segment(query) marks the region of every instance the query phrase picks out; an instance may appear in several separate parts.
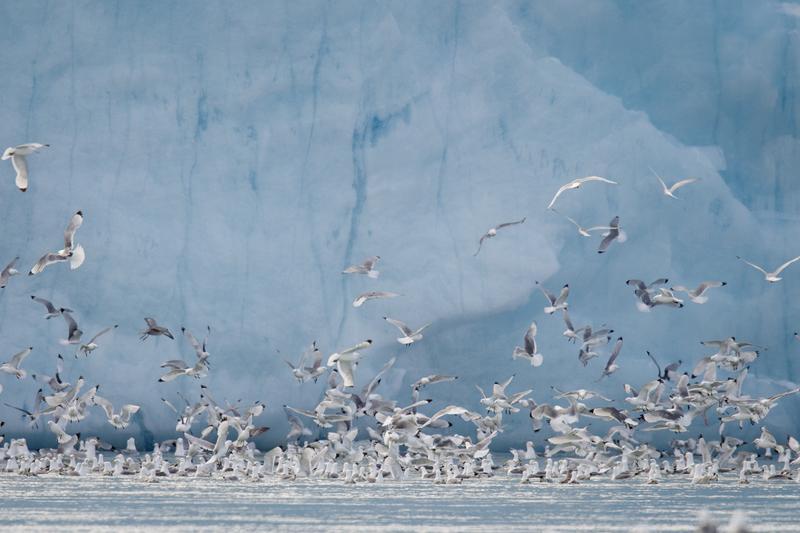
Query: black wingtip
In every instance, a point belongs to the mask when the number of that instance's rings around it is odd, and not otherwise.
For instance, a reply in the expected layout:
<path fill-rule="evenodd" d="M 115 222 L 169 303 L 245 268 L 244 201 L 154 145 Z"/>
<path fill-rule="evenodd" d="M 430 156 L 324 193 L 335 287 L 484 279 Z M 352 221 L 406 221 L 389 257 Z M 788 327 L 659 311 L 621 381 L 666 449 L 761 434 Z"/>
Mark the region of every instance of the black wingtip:
<path fill-rule="evenodd" d="M 79 210 L 75 213 L 81 216 L 83 216 L 83 214 L 82 210 Z"/>

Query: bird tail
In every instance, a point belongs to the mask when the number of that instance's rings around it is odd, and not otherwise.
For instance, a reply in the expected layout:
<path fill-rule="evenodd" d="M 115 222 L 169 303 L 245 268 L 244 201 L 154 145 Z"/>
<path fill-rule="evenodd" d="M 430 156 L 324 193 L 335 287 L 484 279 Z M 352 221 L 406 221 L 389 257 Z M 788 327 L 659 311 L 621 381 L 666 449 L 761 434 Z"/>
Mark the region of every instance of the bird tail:
<path fill-rule="evenodd" d="M 83 263 L 85 259 L 85 251 L 81 244 L 77 244 L 73 250 L 71 256 L 69 257 L 70 269 L 74 270 L 80 267 Z"/>

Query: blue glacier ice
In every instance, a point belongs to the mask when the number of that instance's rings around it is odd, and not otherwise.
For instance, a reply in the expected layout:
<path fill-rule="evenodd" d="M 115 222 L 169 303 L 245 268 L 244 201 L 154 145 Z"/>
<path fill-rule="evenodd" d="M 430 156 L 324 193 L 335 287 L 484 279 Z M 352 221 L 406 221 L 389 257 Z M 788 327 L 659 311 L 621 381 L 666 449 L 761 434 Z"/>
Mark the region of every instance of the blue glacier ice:
<path fill-rule="evenodd" d="M 56 264 L 37 277 L 15 277 L 0 296 L 0 335 L 4 355 L 33 344 L 28 371 L 49 373 L 66 330 L 63 320 L 41 320 L 42 310 L 27 298 L 33 293 L 74 309 L 86 336 L 117 322 L 121 326 L 88 360 L 76 361 L 66 351 L 68 378 L 82 374 L 114 403 L 141 403 L 141 414 L 123 436 L 97 416 L 79 427 L 112 440 L 166 438 L 174 433 L 174 416 L 158 401 L 179 391 L 196 396 L 197 382 L 157 383 L 162 360 L 193 356 L 185 340 L 138 340 L 143 316 L 153 316 L 173 330 L 212 327 L 210 388 L 218 398 L 267 401 L 269 432 L 257 441 L 264 447 L 281 441 L 286 429 L 281 404 L 311 407 L 318 401 L 323 384 L 295 384 L 282 358 L 294 358 L 314 339 L 327 354 L 371 336 L 376 341 L 357 370 L 362 382 L 395 354 L 399 361 L 381 385 L 384 396 L 408 395 L 408 383 L 429 372 L 458 374 L 460 380 L 431 390 L 437 406 L 479 399 L 476 389 L 516 373 L 515 390 L 532 387 L 537 401 L 549 400 L 551 384 L 565 388 L 592 385 L 620 399 L 623 383 L 637 384 L 654 376 L 645 349 L 665 362 L 681 359 L 687 364 L 709 353 L 698 341 L 732 336 L 768 346 L 753 366 L 744 390 L 752 395 L 778 392 L 800 381 L 800 345 L 791 336 L 800 326 L 800 269 L 787 270 L 784 281 L 771 287 L 735 256 L 774 266 L 800 253 L 800 134 L 800 4 L 785 2 L 633 2 L 612 0 L 548 2 L 45 2 L 2 4 L 2 147 L 30 141 L 51 143 L 51 148 L 30 158 L 31 187 L 24 195 L 15 190 L 11 165 L 0 167 L 2 261 L 21 255 L 24 269 L 58 244 L 69 215 L 81 208 L 86 217 L 77 239 L 86 248 L 87 262 L 76 272 Z M 536 280 L 552 289 L 570 283 L 570 306 L 575 323 L 608 324 L 626 338 L 618 373 L 595 386 L 602 361 L 582 367 L 557 315 L 546 316 Z M 625 279 L 665 277 L 688 286 L 714 277 L 729 282 L 705 304 L 639 313 Z M 582 239 L 570 224 L 545 209 L 556 188 L 572 178 L 592 174 L 611 177 L 619 187 L 588 186 L 559 200 L 558 209 L 589 225 L 604 224 L 618 214 L 630 238 L 598 256 L 596 240 Z M 510 356 L 534 318 L 545 363 L 536 370 Z M 433 322 L 421 343 L 402 348 L 384 314 L 415 324 Z M 775 409 L 766 423 L 780 433 L 800 428 L 800 402 L 791 398 Z M 676 202 L 662 196 L 648 166 L 669 177 L 700 177 Z M 518 414 L 494 443 L 500 447 L 519 444 L 533 435 L 525 413 Z M 37 386 L 2 375 L 2 402 L 30 403 Z M 380 280 L 342 276 L 341 269 L 370 255 L 381 255 Z M 492 225 L 524 216 L 528 222 L 494 238 L 473 258 L 478 238 Z M 32 430 L 3 406 L 8 432 L 50 443 L 47 429 Z M 372 289 L 396 291 L 404 296 L 352 308 L 354 295 Z"/>

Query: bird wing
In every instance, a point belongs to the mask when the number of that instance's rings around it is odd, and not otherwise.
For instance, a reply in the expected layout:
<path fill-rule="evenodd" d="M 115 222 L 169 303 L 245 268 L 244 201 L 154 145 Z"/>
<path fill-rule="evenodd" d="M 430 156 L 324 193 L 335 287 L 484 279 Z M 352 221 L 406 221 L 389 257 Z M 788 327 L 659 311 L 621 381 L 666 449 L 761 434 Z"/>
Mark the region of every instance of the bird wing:
<path fill-rule="evenodd" d="M 149 328 L 157 327 L 157 323 L 156 323 L 155 319 L 149 317 L 145 317 L 144 320 L 148 326 Z"/>
<path fill-rule="evenodd" d="M 620 353 L 623 343 L 622 336 L 616 342 L 606 365 L 605 370 L 608 370 L 618 357 Z"/>
<path fill-rule="evenodd" d="M 47 253 L 39 259 L 29 272 L 29 275 L 35 275 L 40 273 L 49 265 L 53 263 L 65 261 L 69 258 L 63 256 L 56 253 Z"/>
<path fill-rule="evenodd" d="M 403 334 L 407 336 L 411 336 L 414 332 L 403 322 L 399 320 L 393 319 L 388 317 L 384 317 L 385 320 L 399 329 Z"/>
<path fill-rule="evenodd" d="M 107 418 L 112 418 L 113 414 L 113 406 L 110 401 L 100 396 L 94 395 L 93 400 L 93 404 L 97 405 L 103 409 L 105 413 Z"/>
<path fill-rule="evenodd" d="M 8 275 L 9 271 L 14 268 L 16 264 L 20 258 L 17 255 L 2 271 L 3 275 Z"/>
<path fill-rule="evenodd" d="M 551 305 L 555 305 L 557 299 L 556 299 L 555 295 L 548 290 L 542 285 L 537 282 L 536 283 L 536 284 L 547 299 Z"/>
<path fill-rule="evenodd" d="M 558 306 L 563 304 L 566 300 L 569 294 L 569 286 L 568 284 L 563 286 L 558 297 L 554 303 L 554 305 Z"/>
<path fill-rule="evenodd" d="M 573 184 L 573 182 L 564 185 L 558 189 L 558 190 L 552 199 L 547 208 L 547 209 L 551 209 L 552 207 L 555 203 L 559 196 Z"/>
<path fill-rule="evenodd" d="M 537 349 L 535 337 L 538 329 L 535 320 L 529 327 L 524 337 L 525 348 L 526 352 L 532 355 L 537 354 Z"/>
<path fill-rule="evenodd" d="M 78 330 L 78 326 L 76 322 L 69 312 L 61 312 L 61 315 L 68 324 L 68 338 L 72 338 L 73 334 Z"/>
<path fill-rule="evenodd" d="M 21 155 L 13 155 L 11 158 L 12 164 L 16 172 L 15 183 L 20 190 L 24 192 L 28 189 L 28 172 L 27 163 L 25 157 Z"/>
<path fill-rule="evenodd" d="M 783 270 L 795 262 L 799 260 L 800 260 L 800 256 L 799 256 L 788 261 L 782 265 L 775 271 L 775 275 L 779 275 Z"/>
<path fill-rule="evenodd" d="M 10 361 L 11 366 L 16 367 L 14 368 L 19 368 L 19 366 L 22 362 L 32 351 L 32 347 L 29 347 L 13 355 Z"/>
<path fill-rule="evenodd" d="M 655 177 L 657 178 L 665 192 L 670 191 L 663 180 L 658 173 L 656 173 L 652 167 L 648 167 Z"/>
<path fill-rule="evenodd" d="M 489 234 L 487 233 L 480 238 L 479 242 L 479 246 L 475 253 L 474 252 L 473 256 L 477 256 L 480 251 L 482 247 L 483 242 L 489 237 Z"/>
<path fill-rule="evenodd" d="M 515 221 L 503 223 L 499 224 L 496 228 L 496 230 L 499 230 L 506 227 L 521 224 L 525 222 L 527 217 L 523 217 L 522 219 Z"/>
<path fill-rule="evenodd" d="M 65 250 L 70 250 L 73 248 L 74 238 L 75 233 L 82 224 L 83 220 L 83 216 L 81 211 L 77 211 L 71 218 L 64 233 Z"/>
<path fill-rule="evenodd" d="M 564 308 L 562 315 L 563 315 L 563 319 L 569 331 L 575 331 L 575 329 L 569 315 L 567 310 L 565 309 Z"/>
<path fill-rule="evenodd" d="M 737 255 L 737 259 L 754 268 L 763 273 L 765 276 L 769 274 L 766 270 L 759 266 L 744 259 Z"/>
<path fill-rule="evenodd" d="M 678 189 L 684 186 L 695 182 L 699 180 L 696 178 L 688 178 L 679 181 L 675 183 L 670 187 L 668 188 L 669 192 L 673 193 Z"/>
<path fill-rule="evenodd" d="M 354 379 L 353 375 L 354 367 L 354 362 L 350 360 L 345 360 L 339 359 L 337 362 L 337 369 L 343 380 L 344 387 L 354 387 Z"/>
<path fill-rule="evenodd" d="M 45 306 L 46 310 L 50 313 L 55 313 L 58 311 L 50 301 L 43 298 L 38 297 L 34 296 L 31 296 L 32 300 Z"/>
<path fill-rule="evenodd" d="M 114 326 L 110 326 L 102 330 L 93 337 L 89 342 L 89 345 L 93 343 L 100 337 L 111 330 L 116 328 L 118 326 L 116 325 Z"/>
<path fill-rule="evenodd" d="M 617 185 L 618 183 L 614 181 L 598 176 L 587 176 L 589 177 L 581 178 L 579 181 L 582 183 L 593 181 L 599 181 L 610 184 Z"/>

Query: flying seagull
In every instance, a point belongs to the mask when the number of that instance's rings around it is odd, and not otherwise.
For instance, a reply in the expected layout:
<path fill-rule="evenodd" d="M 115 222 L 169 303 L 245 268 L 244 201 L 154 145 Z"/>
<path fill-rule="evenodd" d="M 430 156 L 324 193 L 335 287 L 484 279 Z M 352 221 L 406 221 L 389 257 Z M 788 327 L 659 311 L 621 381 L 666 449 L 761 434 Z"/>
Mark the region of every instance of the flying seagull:
<path fill-rule="evenodd" d="M 416 330 L 413 330 L 407 326 L 404 322 L 387 317 L 382 318 L 399 329 L 403 336 L 396 339 L 400 344 L 409 345 L 422 339 L 422 331 L 429 327 L 430 323 L 424 325 Z"/>
<path fill-rule="evenodd" d="M 664 195 L 670 197 L 674 199 L 679 199 L 673 194 L 676 190 L 687 185 L 699 180 L 696 178 L 689 178 L 678 181 L 669 187 L 665 183 L 661 177 L 650 167 L 651 172 L 655 175 L 662 187 L 662 191 Z"/>
<path fill-rule="evenodd" d="M 344 274 L 364 274 L 373 279 L 378 279 L 380 271 L 374 269 L 381 256 L 373 256 L 368 258 L 360 265 L 351 265 L 341 272 Z"/>
<path fill-rule="evenodd" d="M 530 325 L 524 337 L 524 347 L 516 346 L 511 357 L 514 359 L 521 358 L 528 359 L 533 367 L 539 367 L 543 362 L 543 357 L 540 352 L 539 354 L 535 337 L 537 333 L 537 325 L 534 320 Z"/>
<path fill-rule="evenodd" d="M 369 291 L 358 295 L 351 305 L 357 308 L 362 306 L 366 301 L 373 299 L 378 299 L 393 298 L 401 295 L 393 292 L 381 291 Z"/>
<path fill-rule="evenodd" d="M 10 278 L 15 275 L 19 274 L 19 271 L 15 268 L 19 258 L 17 255 L 0 273 L 0 288 L 5 288 Z"/>
<path fill-rule="evenodd" d="M 746 264 L 763 273 L 767 282 L 771 283 L 775 283 L 781 280 L 780 273 L 789 266 L 800 259 L 800 256 L 794 258 L 786 262 L 779 267 L 773 272 L 768 272 L 763 268 L 755 264 L 743 259 L 738 255 L 737 258 Z"/>
<path fill-rule="evenodd" d="M 549 204 L 547 208 L 551 209 L 561 194 L 569 190 L 573 190 L 581 188 L 584 183 L 596 181 L 603 182 L 608 184 L 617 185 L 617 182 L 598 176 L 587 176 L 589 177 L 580 178 L 573 180 L 559 188 L 555 195 Z"/>
<path fill-rule="evenodd" d="M 523 218 L 517 221 L 508 222 L 500 224 L 498 226 L 490 228 L 479 240 L 479 246 L 477 250 L 472 256 L 477 256 L 480 251 L 485 240 L 496 236 L 498 231 L 503 228 L 524 223 L 527 217 L 523 217 Z"/>
<path fill-rule="evenodd" d="M 626 236 L 624 232 L 619 227 L 619 216 L 615 216 L 609 224 L 610 228 L 604 235 L 604 238 L 601 242 L 598 249 L 598 253 L 605 253 L 614 240 L 617 240 L 621 243 L 625 242 Z"/>
<path fill-rule="evenodd" d="M 16 172 L 15 183 L 20 191 L 25 192 L 28 188 L 28 171 L 27 167 L 26 156 L 34 153 L 50 145 L 46 144 L 34 143 L 28 143 L 12 147 L 7 148 L 4 152 L 1 159 L 6 160 L 11 159 L 12 164 Z"/>
<path fill-rule="evenodd" d="M 28 275 L 35 275 L 41 273 L 48 265 L 58 262 L 69 261 L 71 270 L 75 270 L 81 266 L 85 259 L 85 253 L 83 247 L 79 244 L 74 243 L 75 232 L 82 225 L 83 219 L 82 211 L 79 210 L 72 216 L 64 233 L 64 248 L 56 252 L 47 253 L 41 257 L 28 273 Z"/>

